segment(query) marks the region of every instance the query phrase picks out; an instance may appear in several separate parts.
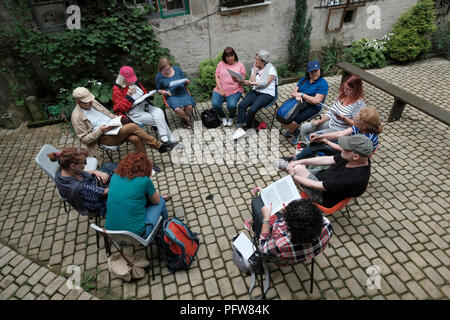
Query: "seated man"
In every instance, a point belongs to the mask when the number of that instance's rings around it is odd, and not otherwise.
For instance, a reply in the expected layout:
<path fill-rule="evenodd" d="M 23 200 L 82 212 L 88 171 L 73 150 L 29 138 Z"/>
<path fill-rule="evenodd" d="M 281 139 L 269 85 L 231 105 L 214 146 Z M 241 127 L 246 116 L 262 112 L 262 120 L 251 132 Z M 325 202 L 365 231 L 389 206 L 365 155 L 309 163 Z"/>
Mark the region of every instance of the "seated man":
<path fill-rule="evenodd" d="M 295 263 L 300 263 L 312 259 L 325 249 L 333 233 L 333 229 L 328 219 L 322 216 L 320 211 L 310 200 L 306 199 L 295 200 L 288 204 L 282 211 L 271 216 L 272 206 L 265 207 L 260 197 L 255 197 L 252 202 L 252 211 L 254 221 L 246 221 L 245 226 L 248 230 L 252 228 L 256 236 L 259 240 L 259 249 L 266 257 L 267 262 L 271 262 L 279 266 L 283 266 Z"/>
<path fill-rule="evenodd" d="M 290 162 L 285 170 L 293 177 L 294 181 L 304 186 L 304 189 L 312 201 L 320 204 L 326 207 L 332 207 L 341 201 L 348 197 L 357 197 L 364 193 L 367 187 L 370 176 L 370 161 L 369 157 L 372 153 L 373 149 L 372 141 L 367 136 L 360 134 L 350 136 L 342 136 L 338 138 L 338 144 L 344 150 L 339 154 L 332 156 L 318 157 L 299 160 Z M 305 165 L 332 166 L 324 170 L 310 170 L 306 169 Z"/>
<path fill-rule="evenodd" d="M 161 153 L 169 151 L 173 148 L 170 143 L 162 143 L 155 138 L 149 135 L 137 125 L 133 123 L 123 125 L 117 135 L 106 135 L 104 134 L 114 128 L 106 125 L 112 118 L 117 117 L 111 113 L 97 101 L 92 93 L 86 88 L 80 86 L 73 91 L 73 97 L 77 103 L 75 108 L 72 113 L 71 120 L 74 130 L 80 141 L 88 147 L 89 151 L 97 157 L 99 157 L 98 147 L 97 144 L 112 145 L 119 145 L 127 141 L 133 143 L 136 152 L 147 155 L 144 143 L 157 150 Z"/>

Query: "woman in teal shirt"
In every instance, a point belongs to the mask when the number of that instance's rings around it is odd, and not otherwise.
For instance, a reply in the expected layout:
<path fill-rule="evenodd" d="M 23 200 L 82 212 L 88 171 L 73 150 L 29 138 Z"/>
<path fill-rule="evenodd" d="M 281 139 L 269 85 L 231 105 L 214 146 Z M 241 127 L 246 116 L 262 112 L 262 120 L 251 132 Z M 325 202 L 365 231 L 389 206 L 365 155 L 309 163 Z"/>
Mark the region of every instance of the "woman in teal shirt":
<path fill-rule="evenodd" d="M 107 203 L 107 212 L 105 226 L 106 230 L 126 230 L 145 238 L 150 234 L 160 215 L 166 220 L 168 216 L 165 200 L 169 200 L 170 196 L 160 195 L 156 190 L 150 178 L 152 170 L 152 165 L 147 156 L 139 153 L 130 153 L 120 162 L 115 173 L 111 178 Z"/>

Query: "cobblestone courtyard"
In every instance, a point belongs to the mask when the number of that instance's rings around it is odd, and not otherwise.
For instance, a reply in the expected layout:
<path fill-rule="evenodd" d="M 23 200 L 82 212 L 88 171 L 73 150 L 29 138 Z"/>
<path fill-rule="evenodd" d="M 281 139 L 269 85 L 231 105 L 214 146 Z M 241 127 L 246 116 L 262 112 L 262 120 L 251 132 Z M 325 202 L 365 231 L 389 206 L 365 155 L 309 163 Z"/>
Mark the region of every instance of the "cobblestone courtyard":
<path fill-rule="evenodd" d="M 191 269 L 170 274 L 158 255 L 155 259 L 155 279 L 151 280 L 151 270 L 143 279 L 128 283 L 111 277 L 102 239 L 98 250 L 94 232 L 89 226 L 89 220 L 72 209 L 67 214 L 55 190 L 55 184 L 36 164 L 34 159 L 43 144 L 51 144 L 60 149 L 71 145 L 82 146 L 67 126 L 55 125 L 32 129 L 22 126 L 15 130 L 0 130 L 0 180 L 0 299 L 194 299 L 248 299 L 249 277 L 240 273 L 232 261 L 231 240 L 236 233 L 244 232 L 243 221 L 251 217 L 251 189 L 256 186 L 264 187 L 287 173 L 264 174 L 265 164 L 250 157 L 220 164 L 173 164 L 169 155 L 147 150 L 162 171 L 152 178 L 161 193 L 171 192 L 174 197 L 167 205 L 170 216 L 183 217 L 192 230 L 200 234 L 200 249 Z M 380 137 L 381 146 L 372 159 L 372 174 L 367 191 L 355 202 L 350 203 L 350 218 L 340 211 L 329 217 L 335 232 L 330 246 L 316 258 L 313 293 L 309 294 L 310 262 L 284 268 L 271 267 L 271 283 L 267 299 L 450 299 L 449 169 L 450 165 L 449 131 L 447 126 L 407 105 L 400 121 L 385 123 L 393 101 L 392 97 L 365 83 L 364 88 L 367 105 L 375 107 L 380 113 L 385 128 Z M 434 58 L 404 66 L 391 66 L 370 72 L 450 112 L 450 61 Z M 71 264 L 81 268 L 83 290 L 69 290 L 65 282 L 70 273 L 67 268 Z M 381 289 L 369 289 L 367 267 L 378 266 L 381 272 Z M 331 104 L 337 96 L 340 76 L 327 78 L 330 88 L 327 104 Z M 215 139 L 194 148 L 212 152 L 228 141 Z M 294 83 L 280 86 L 278 103 L 285 101 L 293 87 Z M 284 137 L 280 137 L 279 151 L 284 156 L 293 152 L 293 148 Z M 181 128 L 181 123 L 168 111 L 170 128 Z M 270 123 L 272 108 L 258 113 L 258 117 Z M 198 104 L 200 111 L 211 106 L 209 102 Z M 207 141 L 212 131 L 202 128 Z M 122 147 L 122 158 L 127 149 Z"/>

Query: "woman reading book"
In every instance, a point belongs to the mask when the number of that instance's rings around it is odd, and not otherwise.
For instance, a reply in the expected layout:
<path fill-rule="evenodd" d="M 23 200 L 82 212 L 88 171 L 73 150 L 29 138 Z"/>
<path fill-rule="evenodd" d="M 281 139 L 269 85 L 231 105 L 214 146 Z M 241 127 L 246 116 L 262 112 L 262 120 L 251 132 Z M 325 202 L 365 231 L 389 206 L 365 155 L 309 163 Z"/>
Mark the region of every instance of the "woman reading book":
<path fill-rule="evenodd" d="M 190 117 L 196 104 L 196 103 L 189 93 L 185 86 L 187 86 L 190 82 L 178 66 L 172 66 L 168 58 L 163 57 L 159 60 L 158 67 L 158 73 L 156 76 L 156 88 L 160 94 L 165 95 L 168 106 L 182 119 L 184 128 L 191 129 L 191 122 Z M 172 86 L 173 81 L 181 80 L 186 79 L 183 84 Z"/>

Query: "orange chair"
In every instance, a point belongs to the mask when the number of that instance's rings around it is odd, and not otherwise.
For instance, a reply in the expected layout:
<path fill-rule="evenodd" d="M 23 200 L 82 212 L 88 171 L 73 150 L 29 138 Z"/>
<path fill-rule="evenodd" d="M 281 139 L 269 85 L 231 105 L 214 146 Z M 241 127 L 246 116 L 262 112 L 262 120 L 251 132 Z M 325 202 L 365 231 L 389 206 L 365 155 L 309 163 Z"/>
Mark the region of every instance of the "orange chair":
<path fill-rule="evenodd" d="M 166 96 L 164 95 L 162 95 L 164 104 L 163 109 L 166 122 L 167 124 L 168 122 L 168 121 L 166 113 L 166 109 L 171 109 L 166 100 Z M 196 120 L 200 119 L 200 115 L 198 110 L 197 108 L 193 106 L 193 112 L 194 120 Z M 186 88 L 187 92 L 192 96 L 189 91 L 187 87 Z"/>
<path fill-rule="evenodd" d="M 353 198 L 354 197 L 348 197 L 338 203 L 334 206 L 330 208 L 328 208 L 314 202 L 313 202 L 321 211 L 327 215 L 333 214 L 335 212 L 340 210 L 345 207 L 347 212 L 348 217 L 350 217 L 350 214 L 347 205 Z M 300 196 L 304 199 L 309 199 L 309 197 L 305 191 L 306 190 L 303 190 Z"/>

